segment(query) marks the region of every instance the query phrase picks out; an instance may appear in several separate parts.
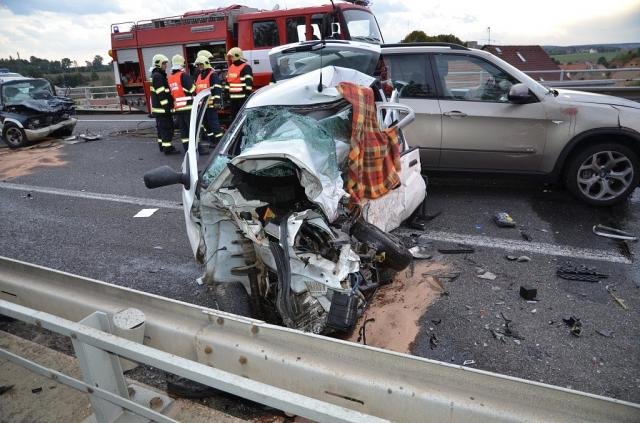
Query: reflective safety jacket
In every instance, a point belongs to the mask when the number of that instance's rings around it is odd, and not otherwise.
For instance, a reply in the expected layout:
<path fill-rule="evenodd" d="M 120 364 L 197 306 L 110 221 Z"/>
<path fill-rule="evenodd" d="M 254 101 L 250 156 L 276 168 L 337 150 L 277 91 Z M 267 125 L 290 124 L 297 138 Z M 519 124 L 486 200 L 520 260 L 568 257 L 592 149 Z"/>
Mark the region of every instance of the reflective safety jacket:
<path fill-rule="evenodd" d="M 173 98 L 171 97 L 166 72 L 159 68 L 154 68 L 152 72 L 151 81 L 151 112 L 156 115 L 169 114 L 173 107 Z"/>
<path fill-rule="evenodd" d="M 221 98 L 222 86 L 217 74 L 210 68 L 208 69 L 203 69 L 201 73 L 198 74 L 195 85 L 195 93 L 197 94 L 204 90 L 211 88 L 211 95 L 208 100 L 208 107 L 213 108 L 218 108 L 221 104 Z"/>
<path fill-rule="evenodd" d="M 251 93 L 253 84 L 253 76 L 251 67 L 245 63 L 240 61 L 235 61 L 228 69 L 225 86 L 225 90 L 228 92 L 231 99 L 244 99 Z"/>
<path fill-rule="evenodd" d="M 187 73 L 181 70 L 174 70 L 168 78 L 169 88 L 174 101 L 174 111 L 178 112 L 191 110 L 193 101 L 193 97 L 196 87 L 195 87 L 191 78 Z"/>

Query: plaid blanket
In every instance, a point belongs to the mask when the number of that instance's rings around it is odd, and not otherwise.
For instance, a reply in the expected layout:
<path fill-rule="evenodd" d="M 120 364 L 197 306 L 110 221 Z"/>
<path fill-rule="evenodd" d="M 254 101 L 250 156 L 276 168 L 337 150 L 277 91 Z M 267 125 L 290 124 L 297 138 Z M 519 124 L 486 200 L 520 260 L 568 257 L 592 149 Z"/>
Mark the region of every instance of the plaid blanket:
<path fill-rule="evenodd" d="M 352 128 L 350 151 L 348 158 L 348 177 L 344 188 L 351 196 L 352 201 L 356 203 L 365 198 L 374 199 L 380 197 L 400 184 L 399 172 L 401 167 L 400 160 L 400 147 L 396 128 L 383 130 L 379 130 L 373 92 L 371 88 L 344 82 L 338 85 L 338 90 L 342 95 L 353 107 Z"/>

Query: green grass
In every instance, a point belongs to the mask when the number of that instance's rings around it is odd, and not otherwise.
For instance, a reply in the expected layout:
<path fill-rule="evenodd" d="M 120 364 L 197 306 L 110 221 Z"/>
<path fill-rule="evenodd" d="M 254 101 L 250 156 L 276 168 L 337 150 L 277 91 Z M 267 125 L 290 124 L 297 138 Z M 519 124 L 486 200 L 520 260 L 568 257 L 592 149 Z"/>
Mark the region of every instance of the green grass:
<path fill-rule="evenodd" d="M 556 55 L 551 55 L 551 57 L 559 61 L 564 64 L 573 63 L 582 63 L 586 61 L 591 61 L 592 63 L 596 63 L 599 57 L 605 57 L 608 62 L 621 53 L 622 52 L 616 52 L 589 53 L 579 53 Z"/>

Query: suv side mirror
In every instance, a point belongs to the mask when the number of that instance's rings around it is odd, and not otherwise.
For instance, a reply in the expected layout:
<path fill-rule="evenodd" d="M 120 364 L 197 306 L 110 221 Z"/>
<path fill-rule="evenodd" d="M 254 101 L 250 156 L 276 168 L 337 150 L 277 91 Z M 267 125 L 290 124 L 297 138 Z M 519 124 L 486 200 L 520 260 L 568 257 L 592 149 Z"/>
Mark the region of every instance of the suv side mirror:
<path fill-rule="evenodd" d="M 511 86 L 508 95 L 508 101 L 515 104 L 524 104 L 530 101 L 532 96 L 528 88 L 524 83 L 518 83 Z"/>

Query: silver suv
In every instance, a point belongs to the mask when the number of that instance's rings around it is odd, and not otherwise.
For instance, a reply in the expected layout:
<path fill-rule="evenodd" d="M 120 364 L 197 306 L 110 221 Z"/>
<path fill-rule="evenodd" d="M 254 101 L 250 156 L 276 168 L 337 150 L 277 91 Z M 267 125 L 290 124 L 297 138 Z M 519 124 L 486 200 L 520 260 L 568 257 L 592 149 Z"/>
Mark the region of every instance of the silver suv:
<path fill-rule="evenodd" d="M 547 88 L 509 64 L 488 52 L 449 44 L 420 43 L 381 46 L 385 66 L 378 66 L 379 77 L 397 89 L 401 102 L 413 108 L 416 113 L 416 121 L 404 131 L 409 143 L 420 148 L 423 169 L 434 170 L 539 174 L 564 183 L 573 194 L 591 205 L 612 205 L 625 199 L 640 182 L 640 103 L 615 97 L 582 92 Z"/>

